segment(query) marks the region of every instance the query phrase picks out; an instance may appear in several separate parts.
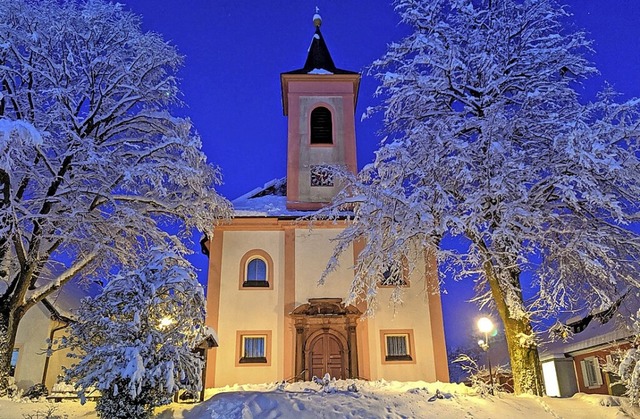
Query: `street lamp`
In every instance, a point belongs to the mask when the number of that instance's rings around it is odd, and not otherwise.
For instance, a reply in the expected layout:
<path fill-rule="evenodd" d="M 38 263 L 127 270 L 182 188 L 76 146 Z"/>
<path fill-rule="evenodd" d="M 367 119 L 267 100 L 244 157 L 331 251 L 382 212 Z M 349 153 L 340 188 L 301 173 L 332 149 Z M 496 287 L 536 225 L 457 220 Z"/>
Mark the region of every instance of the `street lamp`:
<path fill-rule="evenodd" d="M 162 318 L 161 318 L 159 323 L 159 327 L 162 329 L 168 328 L 171 325 L 176 321 L 173 318 L 166 316 Z"/>
<path fill-rule="evenodd" d="M 486 352 L 486 357 L 489 370 L 490 382 L 490 394 L 494 395 L 493 389 L 494 385 L 492 373 L 492 368 L 490 359 L 489 348 L 489 341 L 488 339 L 490 331 L 491 333 L 494 329 L 494 324 L 490 319 L 486 317 L 481 317 L 477 322 L 478 329 L 485 335 L 485 339 L 483 341 L 482 339 L 478 341 L 479 346 Z"/>

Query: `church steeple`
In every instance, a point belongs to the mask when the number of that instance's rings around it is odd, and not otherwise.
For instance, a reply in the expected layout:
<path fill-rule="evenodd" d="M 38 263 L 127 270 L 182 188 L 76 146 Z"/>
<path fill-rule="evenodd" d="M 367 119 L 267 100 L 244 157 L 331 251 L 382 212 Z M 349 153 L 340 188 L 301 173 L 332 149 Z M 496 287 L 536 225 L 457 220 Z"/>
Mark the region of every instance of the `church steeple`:
<path fill-rule="evenodd" d="M 316 12 L 313 19 L 315 30 L 308 52 L 304 67 L 283 74 L 320 74 L 324 73 L 339 74 L 359 74 L 356 72 L 337 68 L 334 63 L 324 39 L 320 30 L 322 19 L 316 7 Z"/>
<path fill-rule="evenodd" d="M 354 173 L 357 169 L 355 135 L 355 121 L 354 116 L 360 77 L 360 73 L 336 68 L 320 30 L 322 20 L 317 10 L 314 19 L 315 30 L 304 67 L 281 74 L 282 96 L 284 115 L 288 116 L 287 201 L 288 209 L 307 210 L 319 209 L 334 197 L 340 187 L 324 169 L 325 165 L 334 165 L 345 166 Z"/>

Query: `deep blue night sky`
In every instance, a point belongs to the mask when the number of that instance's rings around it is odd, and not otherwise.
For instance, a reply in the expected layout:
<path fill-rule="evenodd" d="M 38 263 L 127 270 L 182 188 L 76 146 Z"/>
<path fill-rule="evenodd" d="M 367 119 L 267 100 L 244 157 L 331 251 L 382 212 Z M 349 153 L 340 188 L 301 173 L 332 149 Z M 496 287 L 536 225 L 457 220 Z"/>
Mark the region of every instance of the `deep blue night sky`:
<path fill-rule="evenodd" d="M 312 20 L 315 6 L 319 7 L 323 19 L 322 32 L 337 67 L 364 72 L 356 114 L 357 122 L 366 108 L 376 103 L 373 93 L 377 84 L 373 77 L 366 75 L 366 66 L 384 53 L 387 44 L 407 33 L 390 3 L 378 0 L 302 1 L 281 0 L 265 1 L 210 0 L 125 0 L 126 7 L 141 16 L 144 30 L 159 32 L 185 56 L 185 65 L 179 74 L 186 107 L 177 112 L 191 118 L 203 141 L 203 148 L 210 161 L 222 168 L 225 183 L 217 190 L 230 200 L 272 179 L 286 176 L 286 119 L 282 114 L 279 73 L 302 67 L 314 31 Z M 607 81 L 626 99 L 640 95 L 640 0 L 572 0 L 566 2 L 574 16 L 567 22 L 587 31 L 595 52 L 589 56 L 602 74 L 586 83 L 581 89 L 586 101 Z M 459 345 L 475 326 L 462 320 L 478 315 L 474 305 L 458 303 L 471 296 L 472 283 L 457 284 L 447 283 L 448 294 L 443 297 L 449 347 Z M 378 142 L 379 118 L 356 123 L 359 167 L 371 161 Z M 206 257 L 198 256 L 193 259 L 199 268 L 202 280 L 206 277 Z"/>

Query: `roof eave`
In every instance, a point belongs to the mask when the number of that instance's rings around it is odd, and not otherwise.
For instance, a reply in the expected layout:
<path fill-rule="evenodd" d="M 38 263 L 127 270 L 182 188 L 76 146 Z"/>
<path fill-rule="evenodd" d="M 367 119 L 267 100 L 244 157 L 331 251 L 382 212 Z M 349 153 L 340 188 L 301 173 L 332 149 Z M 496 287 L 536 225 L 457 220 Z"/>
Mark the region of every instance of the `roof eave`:
<path fill-rule="evenodd" d="M 342 82 L 347 81 L 353 83 L 354 101 L 354 113 L 357 103 L 361 74 L 357 72 L 348 72 L 336 74 L 314 74 L 291 72 L 285 72 L 280 74 L 281 84 L 281 90 L 283 110 L 283 115 L 288 117 L 288 94 L 287 96 L 289 82 L 295 81 L 314 82 L 318 81 L 327 82 Z"/>

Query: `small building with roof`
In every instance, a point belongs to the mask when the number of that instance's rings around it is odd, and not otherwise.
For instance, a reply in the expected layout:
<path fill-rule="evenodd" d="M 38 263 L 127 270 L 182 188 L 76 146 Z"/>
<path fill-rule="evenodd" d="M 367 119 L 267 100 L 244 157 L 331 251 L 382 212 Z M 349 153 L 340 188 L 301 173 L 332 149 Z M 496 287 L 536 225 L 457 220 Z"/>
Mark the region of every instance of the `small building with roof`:
<path fill-rule="evenodd" d="M 330 274 L 324 285 L 319 286 L 318 281 L 332 254 L 335 238 L 347 225 L 349 219 L 314 221 L 311 230 L 308 222 L 300 219 L 327 205 L 341 188 L 326 166 L 342 166 L 353 173 L 357 171 L 354 115 L 361 75 L 357 72 L 340 69 L 335 66 L 320 29 L 321 19 L 317 13 L 314 17 L 315 30 L 304 67 L 280 74 L 283 112 L 288 119 L 286 178 L 274 180 L 234 200 L 234 219 L 217 227 L 212 237 L 203 239 L 203 250 L 209 257 L 207 296 L 207 325 L 218 332 L 220 347 L 208 349 L 205 387 L 288 380 L 308 380 L 328 374 L 336 378 L 439 381 L 448 382 L 449 378 L 436 262 L 432 255 L 422 255 L 423 264 L 408 277 L 395 278 L 379 286 L 378 295 L 381 303 L 374 316 L 365 318 L 366 303 L 344 304 L 354 275 L 353 265 L 364 243 L 355 243 L 341 256 L 340 268 Z M 385 304 L 398 283 L 403 287 L 403 305 L 396 309 Z"/>
<path fill-rule="evenodd" d="M 69 284 L 29 309 L 25 314 L 19 326 L 12 354 L 10 374 L 19 390 L 26 390 L 36 384 L 44 384 L 50 391 L 63 373 L 63 366 L 69 366 L 71 361 L 67 357 L 68 350 L 61 350 L 51 351 L 50 343 L 62 337 L 73 318 L 72 311 L 78 307 L 81 299 L 87 295 L 85 289 L 75 284 Z"/>
<path fill-rule="evenodd" d="M 621 352 L 630 348 L 635 337 L 631 321 L 639 306 L 639 297 L 632 292 L 628 292 L 606 309 L 589 312 L 577 313 L 565 320 L 562 327 L 551 329 L 556 334 L 555 341 L 542 346 L 540 356 L 547 396 L 570 397 L 579 392 L 588 394 L 623 395 L 626 389 L 622 384 L 616 384 L 619 378 L 616 374 L 606 371 L 604 367 L 607 363 L 611 363 Z"/>

